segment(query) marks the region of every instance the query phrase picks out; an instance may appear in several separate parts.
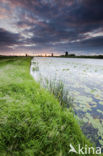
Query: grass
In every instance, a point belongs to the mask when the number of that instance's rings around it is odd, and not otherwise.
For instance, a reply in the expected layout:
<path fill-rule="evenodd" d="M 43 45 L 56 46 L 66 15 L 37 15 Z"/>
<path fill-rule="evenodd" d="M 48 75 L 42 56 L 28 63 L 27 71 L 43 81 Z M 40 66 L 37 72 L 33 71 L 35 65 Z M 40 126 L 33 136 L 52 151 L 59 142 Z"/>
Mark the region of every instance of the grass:
<path fill-rule="evenodd" d="M 39 84 L 34 81 L 29 72 L 31 58 L 27 57 L 16 57 L 12 58 L 4 58 L 0 59 L 0 155 L 3 156 L 62 156 L 75 155 L 68 153 L 70 148 L 70 143 L 77 149 L 78 143 L 82 146 L 91 145 L 82 133 L 82 132 L 72 112 L 68 109 L 62 109 L 58 101 L 54 96 L 44 89 L 41 88 Z"/>
<path fill-rule="evenodd" d="M 60 104 L 62 108 L 71 108 L 69 107 L 73 108 L 73 98 L 69 95 L 69 91 L 64 87 L 64 83 L 61 81 L 56 81 L 56 79 L 52 80 L 50 80 L 46 79 L 45 82 L 45 83 L 44 87 L 58 99 Z"/>

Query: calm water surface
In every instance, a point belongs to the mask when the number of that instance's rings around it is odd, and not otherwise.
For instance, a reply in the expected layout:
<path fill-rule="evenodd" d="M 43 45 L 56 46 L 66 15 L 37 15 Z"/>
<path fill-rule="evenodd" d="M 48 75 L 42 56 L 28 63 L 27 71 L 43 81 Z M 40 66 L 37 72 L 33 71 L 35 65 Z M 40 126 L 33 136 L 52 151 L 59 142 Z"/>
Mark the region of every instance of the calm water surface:
<path fill-rule="evenodd" d="M 97 59 L 91 59 L 61 58 L 44 58 L 36 57 L 32 59 L 31 68 L 31 73 L 34 78 L 41 83 L 45 85 L 46 82 L 51 80 L 56 81 L 62 81 L 64 84 L 65 89 L 69 89 L 69 94 L 73 97 L 74 101 L 74 110 L 79 119 L 79 120 L 83 122 L 81 126 L 81 127 L 83 131 L 87 136 L 89 138 L 98 145 L 99 145 L 103 146 L 103 60 Z"/>

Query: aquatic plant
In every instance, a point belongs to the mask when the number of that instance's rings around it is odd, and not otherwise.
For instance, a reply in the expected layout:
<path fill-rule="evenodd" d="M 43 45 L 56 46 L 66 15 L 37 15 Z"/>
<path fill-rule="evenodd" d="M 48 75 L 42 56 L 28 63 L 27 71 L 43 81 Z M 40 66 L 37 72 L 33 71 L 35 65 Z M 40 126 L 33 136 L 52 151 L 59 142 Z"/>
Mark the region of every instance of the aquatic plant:
<path fill-rule="evenodd" d="M 58 81 L 55 79 L 56 80 L 51 80 L 45 79 L 46 84 L 46 88 L 59 100 L 60 104 L 63 108 L 68 107 L 73 107 L 73 97 L 69 95 L 69 91 L 65 88 L 64 83 L 62 81 Z"/>
<path fill-rule="evenodd" d="M 60 60 L 55 58 L 51 59 L 49 58 L 45 58 L 45 60 L 40 58 L 34 58 L 34 61 L 37 61 L 39 65 L 40 71 L 40 72 L 33 72 L 36 73 L 38 77 L 36 80 L 39 79 L 39 76 L 41 72 L 41 75 L 43 80 L 38 81 L 42 83 L 44 88 L 48 88 L 48 89 L 51 93 L 55 95 L 56 98 L 60 101 L 59 103 L 63 105 L 66 105 L 62 107 L 67 107 L 67 103 L 69 103 L 68 100 L 71 94 L 73 98 L 73 102 L 71 102 L 71 107 L 73 107 L 75 112 L 82 121 L 84 119 L 80 116 L 86 118 L 86 112 L 88 112 L 92 116 L 94 121 L 94 116 L 98 115 L 99 120 L 102 119 L 102 113 L 99 111 L 98 113 L 98 109 L 102 108 L 103 102 L 103 63 L 99 60 L 93 60 L 89 62 L 89 60 L 83 61 L 85 60 L 79 59 L 73 59 L 75 60 L 61 58 Z M 68 90 L 64 91 L 63 88 L 66 88 L 58 82 L 60 78 L 61 82 L 62 81 Z M 97 128 L 99 132 L 99 121 L 98 123 L 98 127 Z M 89 120 L 90 124 L 92 124 L 92 120 Z M 69 90 L 69 93 L 65 93 L 63 92 L 68 92 Z M 64 99 L 65 103 L 62 102 Z M 100 64 L 98 65 L 96 67 L 96 64 Z M 45 80 L 45 76 L 46 78 L 48 80 Z M 94 71 L 97 70 L 97 72 Z M 65 96 L 62 95 L 66 94 L 65 95 Z M 51 83 L 50 81 L 51 78 Z M 103 125 L 102 128 L 103 130 Z"/>
<path fill-rule="evenodd" d="M 39 71 L 39 67 L 37 66 L 33 66 L 32 69 L 32 71 Z"/>

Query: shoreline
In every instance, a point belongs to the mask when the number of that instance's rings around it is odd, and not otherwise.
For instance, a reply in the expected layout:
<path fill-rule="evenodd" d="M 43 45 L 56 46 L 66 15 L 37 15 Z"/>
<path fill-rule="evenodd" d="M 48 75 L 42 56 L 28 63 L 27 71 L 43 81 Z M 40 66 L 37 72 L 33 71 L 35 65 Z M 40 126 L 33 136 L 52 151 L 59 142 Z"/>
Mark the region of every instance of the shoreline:
<path fill-rule="evenodd" d="M 58 101 L 54 96 L 44 89 L 40 87 L 40 85 L 34 80 L 30 74 L 30 68 L 31 57 L 13 57 L 5 61 L 5 59 L 0 62 L 2 74 L 1 72 L 0 84 L 2 105 L 1 104 L 2 110 L 0 113 L 1 123 L 1 136 L 0 151 L 3 154 L 7 154 L 8 151 L 10 155 L 11 154 L 15 155 L 17 152 L 19 156 L 22 152 L 22 154 L 26 154 L 37 155 L 41 155 L 41 151 L 45 155 L 51 153 L 55 156 L 60 154 L 60 150 L 62 153 L 62 155 L 68 156 L 68 152 L 70 148 L 70 144 L 72 144 L 76 150 L 78 147 L 78 142 L 81 146 L 85 147 L 85 145 L 89 146 L 93 146 L 89 141 L 84 135 L 77 121 L 74 117 L 73 113 L 68 109 L 62 109 Z M 6 116 L 6 121 L 4 120 Z"/>

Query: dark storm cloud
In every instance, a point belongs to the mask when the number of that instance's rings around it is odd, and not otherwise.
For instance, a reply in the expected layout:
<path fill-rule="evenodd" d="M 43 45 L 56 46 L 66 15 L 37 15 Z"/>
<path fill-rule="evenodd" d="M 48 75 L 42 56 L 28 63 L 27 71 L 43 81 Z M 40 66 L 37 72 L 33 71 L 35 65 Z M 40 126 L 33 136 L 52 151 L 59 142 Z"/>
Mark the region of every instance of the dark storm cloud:
<path fill-rule="evenodd" d="M 24 41 L 22 41 L 20 35 L 16 33 L 12 33 L 8 31 L 7 31 L 4 29 L 0 28 L 0 50 L 5 51 L 14 49 L 13 48 L 13 46 L 17 45 L 18 46 L 22 44 L 23 44 Z"/>
<path fill-rule="evenodd" d="M 0 28 L 0 46 L 11 45 L 18 43 L 19 38 L 20 38 L 19 34 L 16 34 L 12 33 Z"/>
<path fill-rule="evenodd" d="M 76 4 L 70 12 L 69 14 L 69 18 L 71 15 L 72 19 L 71 17 L 71 22 L 76 23 L 74 22 L 78 22 L 78 24 L 90 24 L 99 23 L 103 22 L 103 1 L 101 0 L 97 1 L 99 0 L 81 0 L 81 2 Z"/>
<path fill-rule="evenodd" d="M 103 36 L 98 36 L 100 37 L 96 37 L 85 40 L 80 43 L 83 44 L 84 44 L 88 46 L 88 47 L 91 46 L 89 47 L 93 46 L 95 48 L 96 47 L 100 48 L 103 47 Z"/>
<path fill-rule="evenodd" d="M 96 51 L 96 47 L 97 48 L 103 49 L 103 32 L 102 34 L 103 28 L 103 0 L 49 0 L 1 0 L 2 6 L 3 9 L 9 8 L 6 10 L 16 14 L 17 20 L 14 21 L 14 26 L 18 28 L 18 33 L 11 33 L 7 31 L 3 31 L 3 29 L 0 30 L 0 45 L 5 46 L 6 44 L 12 46 L 16 44 L 17 45 L 25 49 L 25 45 L 29 45 L 31 49 L 38 50 L 54 48 L 54 50 L 59 52 L 59 51 L 67 49 L 78 51 L 82 49 L 87 52 L 87 50 L 92 49 Z M 20 38 L 21 40 L 21 46 L 20 43 Z M 1 15 L 2 19 L 3 15 Z"/>

